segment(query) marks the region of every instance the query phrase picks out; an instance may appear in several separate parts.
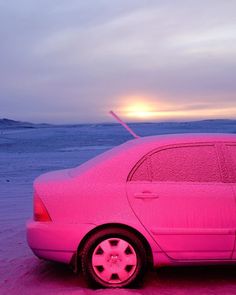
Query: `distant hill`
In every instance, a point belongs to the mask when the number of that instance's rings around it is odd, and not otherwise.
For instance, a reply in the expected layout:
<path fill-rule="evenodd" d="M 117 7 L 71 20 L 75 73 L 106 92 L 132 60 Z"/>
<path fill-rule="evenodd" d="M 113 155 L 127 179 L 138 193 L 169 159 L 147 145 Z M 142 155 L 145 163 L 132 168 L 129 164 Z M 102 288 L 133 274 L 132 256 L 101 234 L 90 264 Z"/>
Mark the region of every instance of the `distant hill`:
<path fill-rule="evenodd" d="M 0 129 L 15 129 L 32 128 L 42 127 L 51 126 L 48 124 L 34 124 L 34 123 L 18 121 L 6 118 L 2 118 L 1 120 L 0 118 Z"/>
<path fill-rule="evenodd" d="M 224 119 L 207 119 L 209 120 L 189 121 L 175 122 L 171 121 L 167 122 L 150 122 L 130 123 L 127 124 L 136 131 L 140 131 L 140 134 L 147 135 L 157 134 L 178 133 L 199 132 L 203 132 L 236 133 L 236 120 Z M 62 128 L 66 127 L 70 128 L 75 126 L 76 128 L 86 126 L 97 129 L 102 128 L 111 128 L 115 127 L 124 129 L 117 122 L 111 123 L 85 124 L 61 124 L 55 125 L 43 123 L 39 124 L 18 121 L 6 118 L 2 118 L 4 119 L 0 119 L 0 129 L 14 129 L 37 128 L 43 128 L 47 127 Z"/>

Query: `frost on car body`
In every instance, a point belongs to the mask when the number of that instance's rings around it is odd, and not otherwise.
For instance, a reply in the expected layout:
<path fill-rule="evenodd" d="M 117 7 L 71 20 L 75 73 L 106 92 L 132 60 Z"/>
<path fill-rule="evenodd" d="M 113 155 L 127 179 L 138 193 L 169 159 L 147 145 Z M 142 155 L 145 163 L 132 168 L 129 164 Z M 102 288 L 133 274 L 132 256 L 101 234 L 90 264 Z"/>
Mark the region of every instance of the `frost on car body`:
<path fill-rule="evenodd" d="M 236 255 L 234 249 L 236 222 L 236 136 L 219 134 L 190 134 L 186 135 L 176 135 L 154 136 L 132 140 L 113 149 L 75 168 L 47 173 L 37 178 L 34 183 L 35 213 L 35 219 L 27 223 L 27 234 L 29 246 L 37 256 L 46 259 L 69 263 L 76 259 L 81 260 L 84 273 L 94 283 L 107 287 L 121 287 L 129 285 L 138 280 L 148 264 L 156 267 L 161 265 L 224 262 L 234 261 Z"/>

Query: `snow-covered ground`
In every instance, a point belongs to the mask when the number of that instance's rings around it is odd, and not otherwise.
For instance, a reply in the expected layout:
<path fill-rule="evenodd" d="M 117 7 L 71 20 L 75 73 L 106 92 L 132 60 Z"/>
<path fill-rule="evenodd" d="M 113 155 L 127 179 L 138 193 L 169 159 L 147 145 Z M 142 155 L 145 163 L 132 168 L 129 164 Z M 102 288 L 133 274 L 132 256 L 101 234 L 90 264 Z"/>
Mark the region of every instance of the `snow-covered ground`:
<path fill-rule="evenodd" d="M 131 138 L 120 126 L 112 124 L 102 125 L 48 126 L 21 126 L 19 124 L 15 127 L 0 126 L 0 294 L 104 294 L 190 294 L 194 295 L 205 294 L 236 294 L 236 266 L 193 267 L 175 268 L 162 268 L 148 275 L 142 288 L 131 290 L 92 290 L 88 289 L 81 275 L 75 275 L 68 266 L 39 260 L 33 255 L 27 245 L 25 237 L 25 221 L 32 215 L 32 183 L 35 177 L 45 172 L 58 169 L 76 166 L 96 155 Z M 236 133 L 236 121 L 208 121 L 184 123 L 135 124 L 131 127 L 140 135 L 188 132 L 227 132 Z"/>

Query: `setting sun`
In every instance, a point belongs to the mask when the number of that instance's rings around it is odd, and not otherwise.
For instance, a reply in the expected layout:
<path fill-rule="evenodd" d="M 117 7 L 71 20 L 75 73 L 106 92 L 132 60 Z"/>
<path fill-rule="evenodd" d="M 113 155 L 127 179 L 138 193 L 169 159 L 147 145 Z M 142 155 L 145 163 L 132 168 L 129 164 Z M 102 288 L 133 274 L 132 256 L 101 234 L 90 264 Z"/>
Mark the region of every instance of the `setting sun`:
<path fill-rule="evenodd" d="M 151 106 L 143 102 L 139 102 L 131 105 L 126 108 L 126 112 L 127 116 L 137 118 L 148 118 L 152 116 L 153 115 L 152 112 Z"/>
<path fill-rule="evenodd" d="M 147 122 L 153 121 L 184 120 L 192 120 L 210 118 L 212 119 L 217 118 L 232 117 L 236 110 L 234 106 L 225 107 L 212 105 L 209 109 L 209 103 L 205 106 L 204 102 L 201 102 L 200 107 L 191 103 L 178 104 L 174 100 L 171 104 L 169 101 L 169 98 L 163 95 L 158 95 L 158 97 L 145 94 L 140 95 L 129 95 L 117 97 L 117 101 L 119 101 L 119 105 L 115 107 L 124 118 L 128 121 Z"/>
<path fill-rule="evenodd" d="M 134 119 L 147 119 L 155 117 L 156 113 L 155 111 L 155 107 L 153 103 L 151 103 L 151 99 L 149 97 L 135 96 L 128 96 L 122 98 L 123 104 L 122 109 L 121 107 L 122 112 L 126 117 Z"/>

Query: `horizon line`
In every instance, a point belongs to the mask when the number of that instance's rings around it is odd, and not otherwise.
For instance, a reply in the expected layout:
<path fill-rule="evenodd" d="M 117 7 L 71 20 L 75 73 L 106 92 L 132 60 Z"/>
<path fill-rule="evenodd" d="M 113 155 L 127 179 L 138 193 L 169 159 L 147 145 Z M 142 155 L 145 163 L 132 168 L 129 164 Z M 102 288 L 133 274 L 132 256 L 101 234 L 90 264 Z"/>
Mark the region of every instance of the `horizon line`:
<path fill-rule="evenodd" d="M 1 118 L 0 117 L 0 121 L 9 121 L 17 123 L 27 124 L 38 125 L 44 125 L 42 124 L 57 126 L 66 125 L 70 126 L 71 125 L 84 125 L 109 124 L 119 125 L 119 123 L 114 120 L 115 121 L 109 121 L 93 122 L 89 122 L 61 123 L 38 122 L 24 121 L 14 119 L 10 119 L 5 117 Z M 195 119 L 183 120 L 183 121 L 178 119 L 168 120 L 164 120 L 156 121 L 158 120 L 146 121 L 133 121 L 125 120 L 126 123 L 131 124 L 146 124 L 165 123 L 178 123 L 193 122 L 212 121 L 236 121 L 236 117 L 234 118 L 213 118 Z"/>

